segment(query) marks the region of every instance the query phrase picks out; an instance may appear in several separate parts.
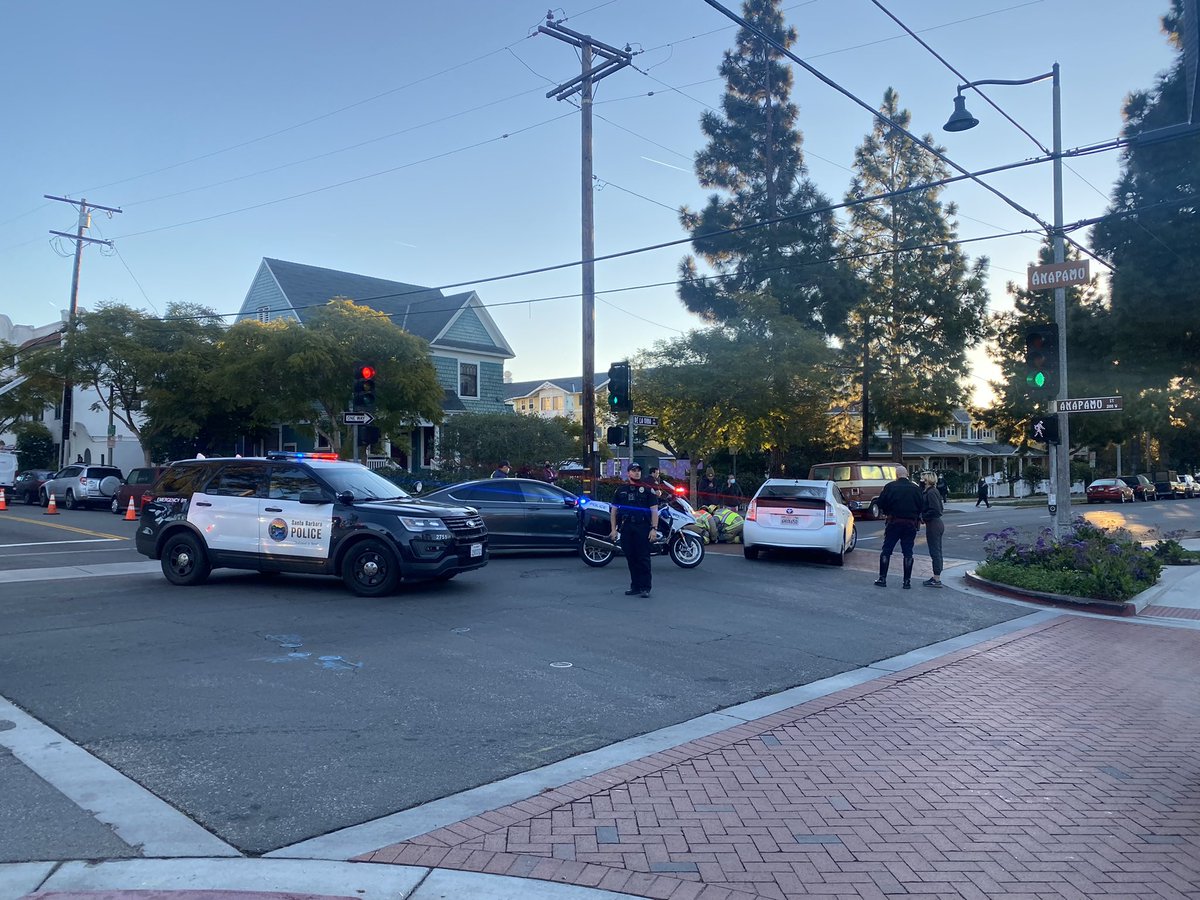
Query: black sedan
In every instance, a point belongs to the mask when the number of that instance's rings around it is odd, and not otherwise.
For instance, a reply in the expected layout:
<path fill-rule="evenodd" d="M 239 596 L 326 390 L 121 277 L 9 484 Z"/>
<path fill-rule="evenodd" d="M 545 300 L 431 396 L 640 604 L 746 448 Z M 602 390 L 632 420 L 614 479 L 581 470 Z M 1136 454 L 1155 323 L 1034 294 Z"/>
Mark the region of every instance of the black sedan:
<path fill-rule="evenodd" d="M 580 545 L 576 496 L 554 485 L 532 479 L 516 478 L 497 478 L 470 481 L 445 487 L 420 496 L 424 500 L 478 509 L 488 530 L 489 550 L 578 550 Z"/>
<path fill-rule="evenodd" d="M 25 470 L 17 474 L 8 501 L 15 503 L 22 502 L 29 506 L 39 502 L 39 492 L 42 484 L 54 475 L 54 470 Z"/>

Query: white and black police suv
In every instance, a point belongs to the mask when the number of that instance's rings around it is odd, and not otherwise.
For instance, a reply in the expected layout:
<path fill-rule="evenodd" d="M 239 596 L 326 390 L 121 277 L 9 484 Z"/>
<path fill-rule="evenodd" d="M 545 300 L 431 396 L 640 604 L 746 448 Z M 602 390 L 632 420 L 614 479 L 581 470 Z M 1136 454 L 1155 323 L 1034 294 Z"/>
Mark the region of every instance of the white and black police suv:
<path fill-rule="evenodd" d="M 334 454 L 277 453 L 261 458 L 210 458 L 173 462 L 145 496 L 135 539 L 138 552 L 161 561 L 164 576 L 175 585 L 200 585 L 215 566 L 263 571 L 340 575 L 351 592 L 368 598 L 393 593 L 401 581 L 448 580 L 459 573 L 484 566 L 488 559 L 487 529 L 477 510 L 420 501 L 362 465 L 338 459 Z"/>

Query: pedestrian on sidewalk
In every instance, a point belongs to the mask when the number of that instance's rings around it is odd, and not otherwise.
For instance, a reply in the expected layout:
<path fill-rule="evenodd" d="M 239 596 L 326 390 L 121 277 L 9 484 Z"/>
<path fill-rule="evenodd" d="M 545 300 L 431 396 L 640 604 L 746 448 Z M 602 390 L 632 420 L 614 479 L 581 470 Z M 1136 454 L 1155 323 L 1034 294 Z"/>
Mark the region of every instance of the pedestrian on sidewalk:
<path fill-rule="evenodd" d="M 877 501 L 879 508 L 887 517 L 883 545 L 881 549 L 878 579 L 873 583 L 877 586 L 886 588 L 886 579 L 891 557 L 897 542 L 901 544 L 903 559 L 903 589 L 910 589 L 913 564 L 913 549 L 916 535 L 919 528 L 924 503 L 921 489 L 909 480 L 907 470 L 902 466 L 896 465 L 897 478 L 885 486 Z"/>
<path fill-rule="evenodd" d="M 927 545 L 933 568 L 933 576 L 922 583 L 927 587 L 942 588 L 941 574 L 943 567 L 943 540 L 945 525 L 943 520 L 944 508 L 943 498 L 938 488 L 938 477 L 931 473 L 927 473 L 923 476 L 924 488 L 921 518 L 925 525 Z"/>
<path fill-rule="evenodd" d="M 987 480 L 982 476 L 978 479 L 977 486 L 977 496 L 976 509 L 983 502 L 990 510 L 989 490 Z"/>
<path fill-rule="evenodd" d="M 490 477 L 493 479 L 506 478 L 510 477 L 511 467 L 508 460 L 502 460 L 499 465 Z"/>
<path fill-rule="evenodd" d="M 610 510 L 610 539 L 617 540 L 619 526 L 621 548 L 625 555 L 630 575 L 630 589 L 625 592 L 626 596 L 639 595 L 643 598 L 650 597 L 652 588 L 651 543 L 658 538 L 659 501 L 657 489 L 641 481 L 641 465 L 634 460 L 627 466 L 628 481 L 615 491 Z"/>

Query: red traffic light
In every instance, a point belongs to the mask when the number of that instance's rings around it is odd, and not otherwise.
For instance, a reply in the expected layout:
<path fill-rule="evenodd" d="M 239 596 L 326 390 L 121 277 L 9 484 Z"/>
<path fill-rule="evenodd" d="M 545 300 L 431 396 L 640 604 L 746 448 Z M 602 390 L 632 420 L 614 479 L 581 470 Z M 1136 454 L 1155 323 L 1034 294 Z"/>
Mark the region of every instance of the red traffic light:
<path fill-rule="evenodd" d="M 364 365 L 359 368 L 358 377 L 364 379 L 373 379 L 376 374 L 376 369 L 373 367 L 368 365 Z"/>

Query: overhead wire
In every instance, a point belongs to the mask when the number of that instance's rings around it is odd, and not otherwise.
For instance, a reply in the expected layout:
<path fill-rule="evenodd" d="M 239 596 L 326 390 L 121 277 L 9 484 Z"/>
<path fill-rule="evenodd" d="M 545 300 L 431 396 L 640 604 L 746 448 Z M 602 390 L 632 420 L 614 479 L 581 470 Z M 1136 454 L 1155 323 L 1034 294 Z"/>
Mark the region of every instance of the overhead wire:
<path fill-rule="evenodd" d="M 966 169 L 937 148 L 886 116 L 878 110 L 801 58 L 785 46 L 716 0 L 703 0 L 710 6 L 728 18 L 739 23 L 749 32 L 759 37 L 822 82 L 869 112 L 872 116 L 904 136 L 954 170 L 966 174 Z M 973 175 L 970 179 L 1031 220 L 1036 222 L 1049 232 L 1053 232 L 1053 226 L 1031 210 L 1025 207 L 999 189 Z M 1111 269 L 1111 265 L 1074 240 L 1068 239 L 1076 248 Z"/>
<path fill-rule="evenodd" d="M 965 75 L 897 16 L 879 0 L 870 1 L 939 62 L 961 80 L 963 84 L 969 84 L 973 81 Z M 1049 153 L 1050 149 L 995 102 L 977 85 L 970 85 L 972 90 L 1015 127 L 1025 135 L 1044 153 Z M 1087 186 L 1107 201 L 1110 197 L 1093 184 L 1074 168 L 1064 163 L 1064 167 Z M 1142 223 L 1138 223 L 1140 228 L 1149 236 L 1177 257 L 1182 258 L 1176 250 L 1168 245 L 1157 235 L 1152 232 Z"/>

